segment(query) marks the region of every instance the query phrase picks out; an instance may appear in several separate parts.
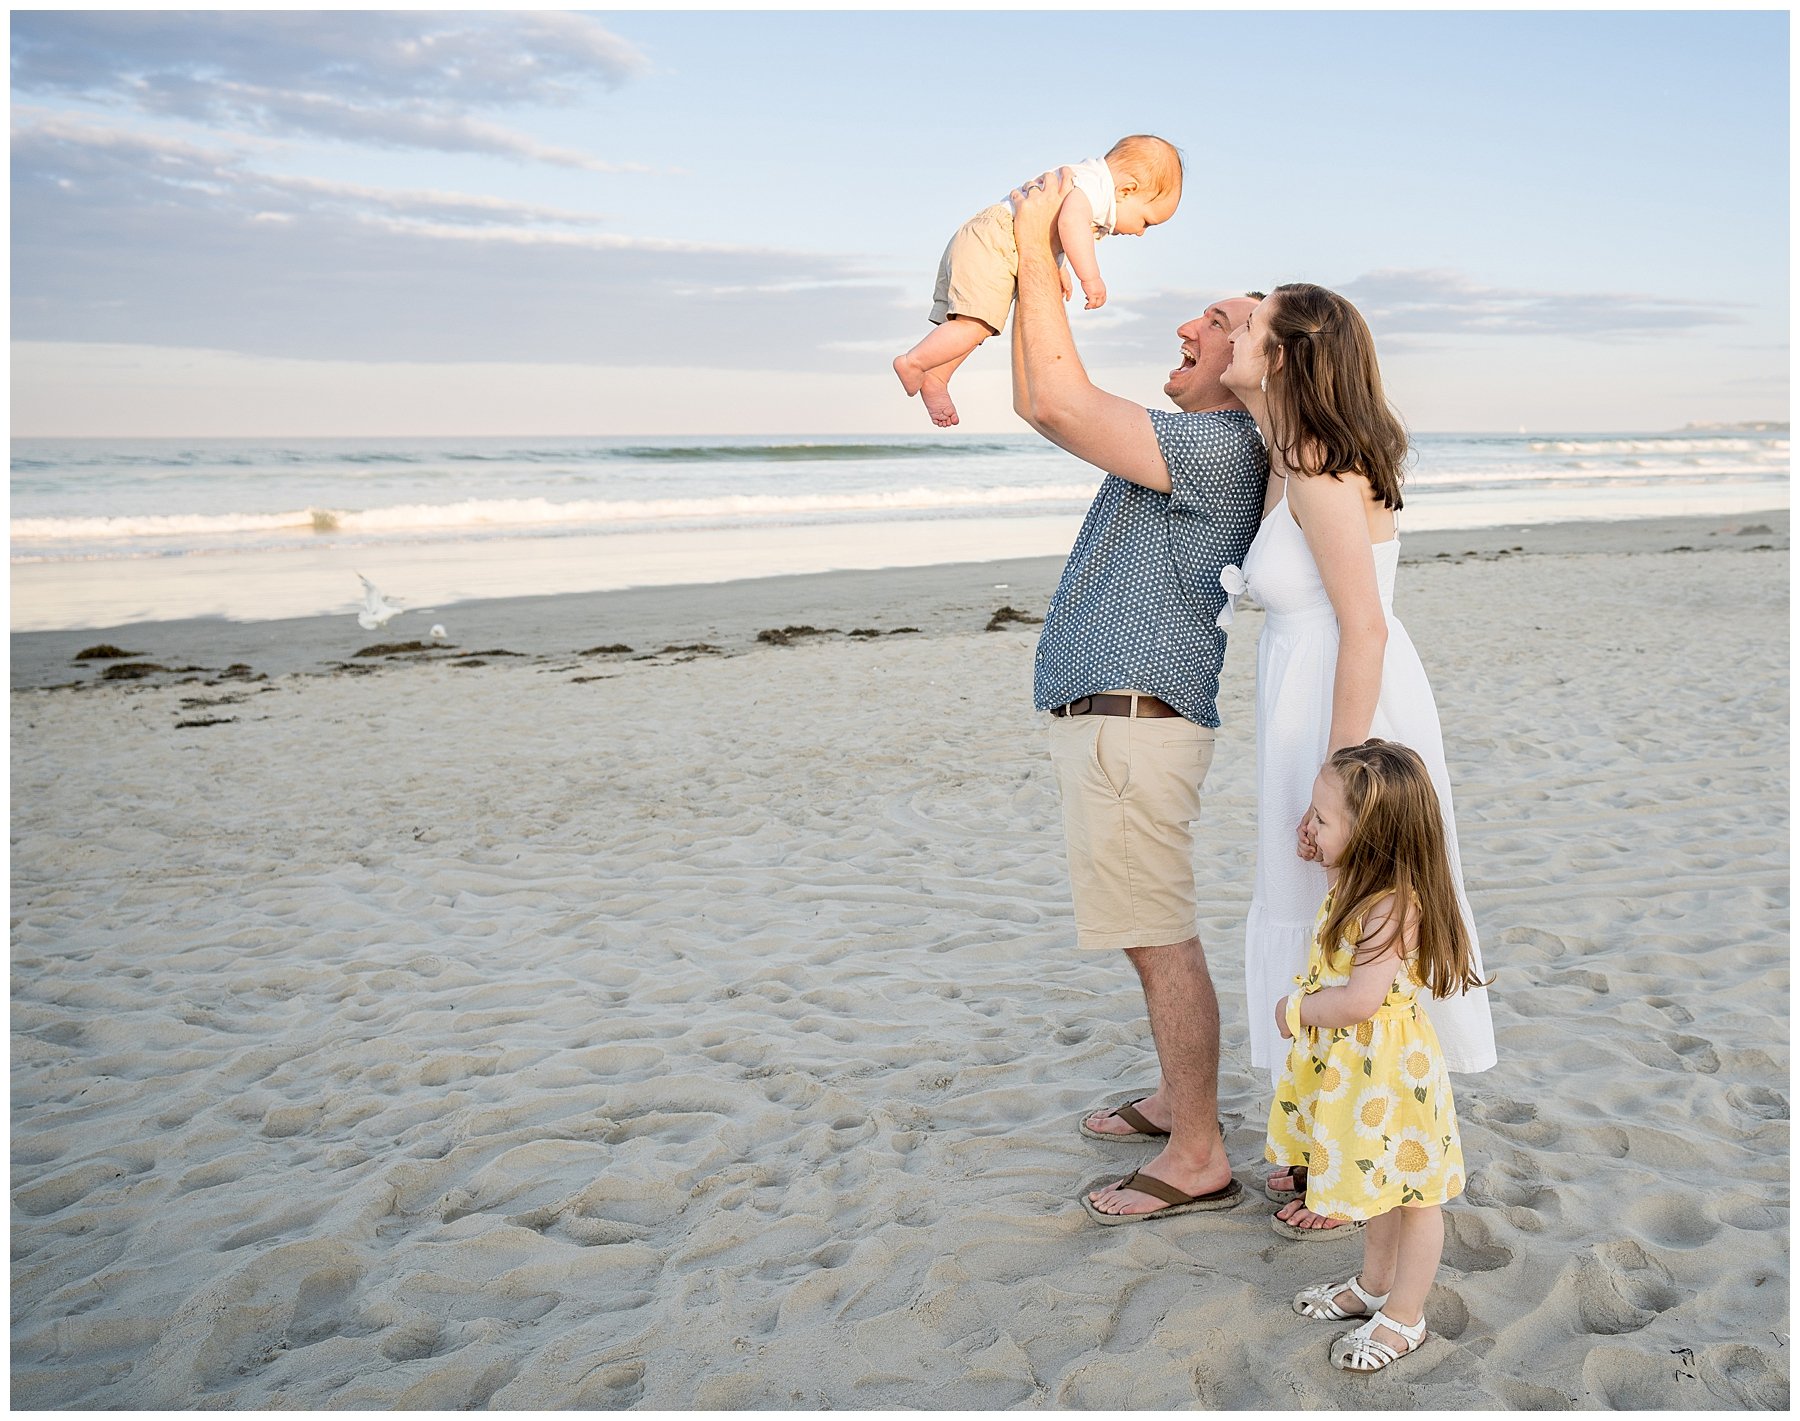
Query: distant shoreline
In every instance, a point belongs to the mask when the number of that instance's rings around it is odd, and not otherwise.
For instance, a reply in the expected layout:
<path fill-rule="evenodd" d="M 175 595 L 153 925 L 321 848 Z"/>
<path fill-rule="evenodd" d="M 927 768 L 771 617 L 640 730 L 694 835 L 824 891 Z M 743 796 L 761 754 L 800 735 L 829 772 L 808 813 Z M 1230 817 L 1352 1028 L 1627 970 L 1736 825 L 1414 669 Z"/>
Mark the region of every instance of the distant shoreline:
<path fill-rule="evenodd" d="M 923 437 L 918 427 L 851 432 L 735 431 L 681 431 L 614 430 L 599 432 L 548 433 L 532 430 L 479 434 L 402 432 L 333 434 L 280 432 L 261 434 L 86 434 L 10 432 L 11 442 L 119 443 L 416 442 L 437 440 L 480 441 L 655 439 L 834 440 L 850 441 L 912 439 Z M 1596 427 L 1590 428 L 1439 429 L 1411 428 L 1414 437 L 1520 437 L 1550 438 L 1607 435 L 1653 437 L 1700 432 L 1774 433 L 1790 431 L 1790 421 L 1773 419 L 1724 422 L 1694 422 L 1675 427 L 1641 428 Z M 990 429 L 960 429 L 952 433 L 938 432 L 929 436 L 949 440 L 972 438 L 1029 437 L 1028 431 L 1014 427 Z"/>
<path fill-rule="evenodd" d="M 11 567 L 12 629 L 16 633 L 116 627 L 209 618 L 251 623 L 320 617 L 330 620 L 354 612 L 362 596 L 358 577 L 367 574 L 408 618 L 482 602 L 722 584 L 836 572 L 913 568 L 1038 557 L 1060 562 L 1073 542 L 1083 515 L 1067 514 L 806 524 L 460 542 L 452 540 L 234 551 L 167 557 L 18 562 Z M 1402 540 L 1411 552 L 1433 538 L 1432 548 L 1537 529 L 1644 525 L 1645 530 L 1697 523 L 1786 519 L 1786 510 L 1767 507 L 1768 489 L 1747 489 L 1730 505 L 1709 496 L 1704 511 L 1677 506 L 1658 516 L 1583 518 L 1566 499 L 1540 519 L 1492 517 L 1497 508 L 1524 511 L 1524 505 L 1478 504 L 1488 516 L 1464 525 L 1440 499 L 1423 513 L 1410 506 L 1402 516 Z M 1584 507 L 1609 508 L 1617 499 L 1596 495 Z M 1610 534 L 1572 534 L 1576 541 L 1609 541 Z"/>

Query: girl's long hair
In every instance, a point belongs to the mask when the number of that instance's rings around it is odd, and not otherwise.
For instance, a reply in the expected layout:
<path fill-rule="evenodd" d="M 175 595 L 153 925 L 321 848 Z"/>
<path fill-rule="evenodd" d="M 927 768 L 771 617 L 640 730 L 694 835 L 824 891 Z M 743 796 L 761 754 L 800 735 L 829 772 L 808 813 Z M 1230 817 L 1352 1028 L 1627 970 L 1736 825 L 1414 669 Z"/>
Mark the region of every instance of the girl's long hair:
<path fill-rule="evenodd" d="M 1415 974 L 1434 997 L 1444 997 L 1487 985 L 1475 973 L 1472 942 L 1459 907 L 1439 801 L 1427 769 L 1415 751 L 1394 742 L 1372 739 L 1334 753 L 1326 766 L 1341 782 L 1352 822 L 1321 940 L 1334 947 L 1354 930 L 1358 947 L 1369 939 L 1361 924 L 1380 901 L 1391 894 L 1397 930 L 1416 923 Z"/>
<path fill-rule="evenodd" d="M 1358 310 L 1342 296 L 1311 283 L 1288 283 L 1270 293 L 1266 356 L 1272 368 L 1280 351 L 1281 368 L 1269 370 L 1267 390 L 1272 446 L 1301 475 L 1360 473 L 1368 478 L 1376 495 L 1391 511 L 1402 509 L 1403 464 L 1410 444 L 1406 429 L 1385 398 L 1372 335 Z"/>

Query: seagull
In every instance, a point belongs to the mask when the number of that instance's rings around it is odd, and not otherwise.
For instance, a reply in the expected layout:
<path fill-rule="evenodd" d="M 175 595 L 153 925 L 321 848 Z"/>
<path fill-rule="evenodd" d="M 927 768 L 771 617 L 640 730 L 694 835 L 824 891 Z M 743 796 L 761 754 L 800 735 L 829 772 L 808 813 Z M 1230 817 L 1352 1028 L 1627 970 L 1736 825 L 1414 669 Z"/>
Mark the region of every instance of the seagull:
<path fill-rule="evenodd" d="M 365 577 L 358 573 L 365 590 L 363 609 L 358 614 L 359 625 L 366 630 L 377 630 L 403 610 L 388 604 L 379 589 Z"/>
<path fill-rule="evenodd" d="M 429 634 L 432 640 L 439 642 L 447 640 L 447 632 L 445 628 L 442 624 L 434 624 L 430 629 Z"/>

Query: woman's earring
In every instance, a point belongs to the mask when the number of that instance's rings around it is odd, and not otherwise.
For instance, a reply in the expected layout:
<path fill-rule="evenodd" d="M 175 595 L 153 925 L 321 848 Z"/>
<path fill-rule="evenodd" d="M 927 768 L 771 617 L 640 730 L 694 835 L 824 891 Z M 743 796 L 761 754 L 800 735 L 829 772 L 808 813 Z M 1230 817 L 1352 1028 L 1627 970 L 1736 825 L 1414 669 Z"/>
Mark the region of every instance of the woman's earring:
<path fill-rule="evenodd" d="M 1260 388 L 1263 393 L 1267 393 L 1268 389 L 1268 383 L 1266 373 L 1261 379 L 1260 384 Z"/>

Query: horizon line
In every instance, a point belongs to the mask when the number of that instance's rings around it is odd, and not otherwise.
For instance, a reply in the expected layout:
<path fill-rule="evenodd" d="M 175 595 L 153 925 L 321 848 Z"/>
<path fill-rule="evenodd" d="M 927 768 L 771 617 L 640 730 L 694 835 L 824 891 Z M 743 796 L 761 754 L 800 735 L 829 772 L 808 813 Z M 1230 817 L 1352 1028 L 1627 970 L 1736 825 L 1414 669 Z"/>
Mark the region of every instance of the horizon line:
<path fill-rule="evenodd" d="M 9 440 L 229 441 L 236 440 L 342 440 L 385 439 L 450 440 L 591 439 L 656 438 L 799 440 L 946 439 L 1010 437 L 1029 437 L 1033 432 L 1026 429 L 921 433 L 893 430 L 845 432 L 796 431 L 782 432 L 638 430 L 598 432 L 552 433 L 536 430 L 474 434 L 410 431 L 375 433 L 301 433 L 295 432 L 220 434 L 180 433 L 45 434 L 9 432 Z M 1409 429 L 1414 436 L 1498 436 L 1503 437 L 1610 434 L 1635 435 L 1788 431 L 1791 420 L 1774 418 L 1691 423 L 1676 427 L 1574 426 L 1461 429 Z"/>

